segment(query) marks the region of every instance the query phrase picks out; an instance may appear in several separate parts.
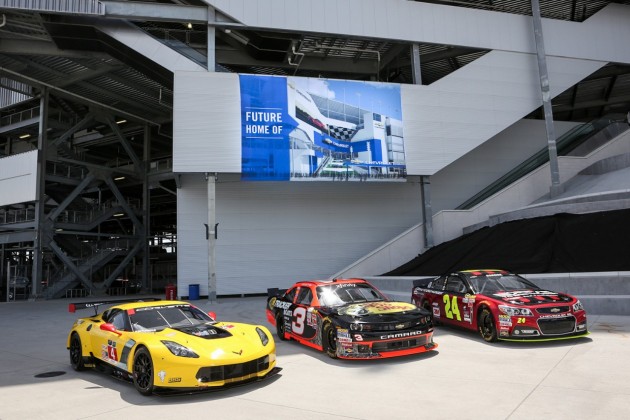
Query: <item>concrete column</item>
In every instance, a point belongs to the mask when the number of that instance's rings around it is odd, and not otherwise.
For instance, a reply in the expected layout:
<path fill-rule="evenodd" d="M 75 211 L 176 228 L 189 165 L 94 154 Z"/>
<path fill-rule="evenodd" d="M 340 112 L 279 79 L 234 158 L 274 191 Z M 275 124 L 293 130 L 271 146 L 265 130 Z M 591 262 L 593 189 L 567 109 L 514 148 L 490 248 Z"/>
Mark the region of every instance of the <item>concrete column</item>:
<path fill-rule="evenodd" d="M 434 243 L 433 237 L 432 220 L 432 210 L 430 188 L 430 176 L 421 176 L 421 192 L 423 208 L 423 229 L 424 235 L 425 249 L 433 247 Z"/>
<path fill-rule="evenodd" d="M 432 210 L 430 190 L 430 176 L 421 176 L 420 179 L 421 191 L 422 209 L 423 233 L 425 249 L 427 249 L 433 246 Z M 413 79 L 413 83 L 420 85 L 422 84 L 420 55 L 418 44 L 413 44 L 411 48 L 411 59 Z"/>
<path fill-rule="evenodd" d="M 555 133 L 550 93 L 550 87 L 547 67 L 543 33 L 540 12 L 539 0 L 531 0 L 532 18 L 536 48 L 543 107 L 548 145 L 548 149 L 550 162 L 551 180 L 550 195 L 552 198 L 556 196 L 561 192 L 561 188 L 559 178 L 559 171 Z"/>
<path fill-rule="evenodd" d="M 214 72 L 216 65 L 216 57 L 215 34 L 215 28 L 214 24 L 216 21 L 216 10 L 212 7 L 208 7 L 208 18 L 207 41 L 207 72 Z"/>
<path fill-rule="evenodd" d="M 208 218 L 207 234 L 208 246 L 208 302 L 216 302 L 217 283 L 216 278 L 216 260 L 215 251 L 216 241 L 218 238 L 216 218 L 216 183 L 217 173 L 207 173 L 205 174 L 207 185 L 207 196 Z"/>

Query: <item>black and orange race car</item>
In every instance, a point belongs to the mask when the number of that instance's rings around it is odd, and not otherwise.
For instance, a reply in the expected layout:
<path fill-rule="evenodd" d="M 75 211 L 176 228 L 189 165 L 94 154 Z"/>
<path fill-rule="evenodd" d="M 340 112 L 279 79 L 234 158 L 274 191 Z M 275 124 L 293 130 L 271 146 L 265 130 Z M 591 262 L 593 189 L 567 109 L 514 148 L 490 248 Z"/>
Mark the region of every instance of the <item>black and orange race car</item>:
<path fill-rule="evenodd" d="M 336 279 L 317 281 L 300 281 L 287 290 L 268 289 L 268 294 L 266 314 L 269 322 L 276 327 L 277 335 L 280 340 L 292 339 L 302 344 L 327 353 L 331 358 L 358 359 L 389 358 L 426 352 L 437 348 L 437 344 L 433 342 L 433 326 L 431 312 L 409 303 L 392 301 L 364 279 Z"/>
<path fill-rule="evenodd" d="M 485 341 L 492 342 L 499 340 L 514 341 L 543 341 L 582 337 L 588 334 L 586 313 L 580 301 L 571 295 L 542 289 L 521 276 L 502 270 L 464 270 L 430 279 L 415 280 L 411 300 L 415 305 L 432 311 L 435 323 L 462 327 L 471 330 L 477 330 Z"/>

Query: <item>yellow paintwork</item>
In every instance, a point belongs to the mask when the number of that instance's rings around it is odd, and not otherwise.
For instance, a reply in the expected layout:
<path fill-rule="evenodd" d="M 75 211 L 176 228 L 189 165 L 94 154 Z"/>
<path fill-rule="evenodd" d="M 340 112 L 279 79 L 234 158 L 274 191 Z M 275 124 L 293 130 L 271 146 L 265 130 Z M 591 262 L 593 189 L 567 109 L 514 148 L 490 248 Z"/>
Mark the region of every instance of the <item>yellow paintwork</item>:
<path fill-rule="evenodd" d="M 118 331 L 119 335 L 113 332 L 101 330 L 99 326 L 103 323 L 102 312 L 95 316 L 80 318 L 75 322 L 68 336 L 67 347 L 70 348 L 70 337 L 75 331 L 80 335 L 83 357 L 92 356 L 119 369 L 132 374 L 134 354 L 140 346 L 146 347 L 150 353 L 153 365 L 155 387 L 178 388 L 204 388 L 219 387 L 232 383 L 267 375 L 276 365 L 275 342 L 269 330 L 265 326 L 231 322 L 218 322 L 214 325 L 230 332 L 232 337 L 207 339 L 167 328 L 162 331 Z M 230 380 L 200 383 L 195 376 L 201 367 L 206 367 L 244 363 L 269 355 L 269 368 L 263 371 Z M 188 305 L 188 302 L 172 301 L 154 301 L 118 304 L 111 307 L 126 310 L 144 307 L 177 304 Z M 189 348 L 197 354 L 199 358 L 182 357 L 172 354 L 160 340 L 169 340 Z M 263 345 L 255 327 L 264 331 L 269 340 L 266 346 Z"/>

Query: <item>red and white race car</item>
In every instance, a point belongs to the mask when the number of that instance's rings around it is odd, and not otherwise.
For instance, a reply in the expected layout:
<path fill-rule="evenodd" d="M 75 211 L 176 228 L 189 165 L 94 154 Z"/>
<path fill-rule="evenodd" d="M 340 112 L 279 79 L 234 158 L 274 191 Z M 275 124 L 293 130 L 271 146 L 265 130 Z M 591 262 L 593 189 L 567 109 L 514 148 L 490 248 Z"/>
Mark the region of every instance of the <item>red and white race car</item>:
<path fill-rule="evenodd" d="M 542 289 L 521 276 L 502 270 L 468 270 L 455 272 L 431 279 L 415 280 L 412 292 L 412 303 L 433 312 L 434 323 L 461 327 L 471 330 L 477 330 L 485 341 L 492 342 L 497 340 L 520 341 L 536 341 L 583 337 L 588 334 L 586 312 L 578 299 L 570 295 Z"/>

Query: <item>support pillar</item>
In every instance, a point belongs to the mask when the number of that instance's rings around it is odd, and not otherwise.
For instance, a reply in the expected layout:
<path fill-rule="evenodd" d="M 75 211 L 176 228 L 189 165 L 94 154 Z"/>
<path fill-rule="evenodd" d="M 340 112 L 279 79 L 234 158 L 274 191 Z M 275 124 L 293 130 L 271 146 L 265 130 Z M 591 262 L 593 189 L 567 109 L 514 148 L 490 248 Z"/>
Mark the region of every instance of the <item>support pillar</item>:
<path fill-rule="evenodd" d="M 423 208 L 423 229 L 425 248 L 426 249 L 430 248 L 434 246 L 433 234 L 432 219 L 432 210 L 430 188 L 430 176 L 421 176 L 421 192 Z"/>
<path fill-rule="evenodd" d="M 214 7 L 208 7 L 208 11 L 207 42 L 207 72 L 214 72 L 216 65 L 216 48 L 215 33 L 216 29 L 214 25 L 216 21 L 216 12 Z"/>
<path fill-rule="evenodd" d="M 543 33 L 540 12 L 539 0 L 531 0 L 532 18 L 537 57 L 537 62 L 538 66 L 546 131 L 548 144 L 551 178 L 550 197 L 552 198 L 561 193 L 561 188 L 559 178 L 559 170 L 556 141 L 551 101 L 550 86 L 547 67 Z"/>
<path fill-rule="evenodd" d="M 149 181 L 150 159 L 150 127 L 146 123 L 144 128 L 143 163 L 143 217 L 144 215 L 143 222 L 144 230 L 141 235 L 143 236 L 144 248 L 142 263 L 142 290 L 149 290 L 151 285 L 149 276 L 150 252 L 150 248 L 149 243 L 151 239 L 150 226 L 150 196 Z"/>
<path fill-rule="evenodd" d="M 216 182 L 217 174 L 206 173 L 207 193 L 208 223 L 207 227 L 208 253 L 208 302 L 216 302 L 216 294 L 217 290 L 216 277 L 216 259 L 215 252 L 216 242 L 218 235 L 216 230 L 217 226 L 216 221 Z"/>
<path fill-rule="evenodd" d="M 35 237 L 33 245 L 33 252 L 31 288 L 31 297 L 34 298 L 38 296 L 41 290 L 41 285 L 43 273 L 43 260 L 45 205 L 45 181 L 47 146 L 47 128 L 48 112 L 49 92 L 47 88 L 43 88 L 41 93 L 39 122 L 38 141 L 37 173 L 36 182 L 36 195 L 37 199 L 35 203 Z"/>
<path fill-rule="evenodd" d="M 434 243 L 433 238 L 432 215 L 432 210 L 430 190 L 430 176 L 421 176 L 420 179 L 421 190 L 422 210 L 423 234 L 425 249 L 433 247 Z M 413 44 L 411 48 L 411 62 L 412 66 L 413 84 L 422 85 L 421 70 L 420 53 L 418 44 Z"/>

